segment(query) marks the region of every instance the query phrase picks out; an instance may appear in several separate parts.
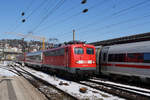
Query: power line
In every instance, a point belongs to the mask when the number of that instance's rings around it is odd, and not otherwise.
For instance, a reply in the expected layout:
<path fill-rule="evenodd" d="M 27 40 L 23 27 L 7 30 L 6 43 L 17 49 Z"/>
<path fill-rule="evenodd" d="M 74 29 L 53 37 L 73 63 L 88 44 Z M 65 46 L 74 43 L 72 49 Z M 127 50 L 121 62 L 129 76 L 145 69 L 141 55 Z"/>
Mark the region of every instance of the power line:
<path fill-rule="evenodd" d="M 51 27 L 55 26 L 60 23 L 62 23 L 66 21 L 70 20 L 70 19 L 80 15 L 81 14 L 82 14 L 81 10 L 80 12 L 78 12 L 74 14 L 63 19 L 59 21 L 57 21 L 57 22 L 47 26 L 44 28 L 38 31 L 39 32 L 40 31 L 41 33 L 41 31 L 49 29 L 49 27 Z M 95 4 L 88 8 L 91 10 L 104 4 L 110 0 L 105 1 L 107 0 L 104 0 L 100 2 Z M 62 15 L 64 15 L 63 13 Z"/>
<path fill-rule="evenodd" d="M 132 29 L 142 25 L 149 24 L 150 22 L 150 21 L 146 21 L 146 22 L 141 23 L 130 26 L 128 26 L 126 30 L 131 29 L 132 26 Z"/>
<path fill-rule="evenodd" d="M 51 9 L 51 7 L 54 7 L 52 5 L 55 5 L 53 3 L 55 3 L 55 1 L 54 2 L 52 2 L 52 0 L 46 0 L 46 3 L 45 0 L 39 4 L 38 6 L 36 6 L 36 8 L 30 14 L 26 19 L 29 18 L 30 16 L 33 15 L 33 13 L 34 13 L 38 11 L 40 13 L 41 16 L 38 16 L 40 20 L 40 17 L 44 17 L 46 14 L 48 14 L 50 8 Z M 40 8 L 43 7 L 43 9 L 41 9 L 41 11 L 39 11 Z M 33 33 L 32 30 L 28 32 L 30 32 Z M 33 24 L 32 26 L 36 26 Z M 45 11 L 43 12 L 43 10 Z M 46 4 L 46 5 L 45 4 Z M 44 5 L 45 5 L 45 6 Z M 44 7 L 43 6 L 44 6 Z M 38 8 L 38 9 L 37 8 Z M 43 13 L 43 14 L 42 14 Z"/>
<path fill-rule="evenodd" d="M 26 18 L 25 20 L 24 18 L 21 23 L 20 21 L 21 17 L 25 16 L 24 15 L 22 16 L 18 19 L 19 21 L 18 25 L 17 23 L 13 30 L 14 31 L 16 31 L 22 24 L 22 23 L 24 19 L 24 23 L 26 20 L 27 19 L 40 8 L 44 3 L 45 5 L 45 1 L 46 1 L 48 0 L 43 0 L 42 4 L 41 2 L 40 5 L 37 6 L 36 9 L 33 10 Z M 31 7 L 35 1 L 36 0 L 32 0 L 28 5 L 25 11 L 21 12 L 25 14 Z"/>
<path fill-rule="evenodd" d="M 140 19 L 147 18 L 145 17 L 150 17 L 150 14 L 147 15 L 139 17 L 135 18 L 133 18 L 123 21 L 117 23 L 111 24 L 109 24 L 105 26 L 97 28 L 93 30 L 94 32 L 100 30 L 106 29 L 117 26 L 123 24 L 130 22 L 136 21 Z M 90 31 L 88 30 L 87 31 L 83 31 L 81 32 L 85 32 L 83 33 Z M 94 35 L 96 35 L 95 33 Z"/>
<path fill-rule="evenodd" d="M 77 5 L 74 6 L 69 8 L 58 15 L 56 16 L 61 16 L 68 13 L 76 8 L 79 8 L 75 6 Z M 39 32 L 40 31 L 44 31 L 42 30 L 46 29 L 50 27 L 49 25 L 44 28 L 37 31 Z M 73 14 L 72 16 L 74 16 Z M 80 5 L 80 7 L 81 7 L 81 6 Z M 80 12 L 79 11 L 79 13 L 80 13 Z M 75 15 L 76 15 L 76 14 L 75 13 Z M 70 17 L 71 19 L 71 16 Z M 66 18 L 65 17 L 65 19 L 66 19 Z M 52 19 L 51 18 L 51 20 L 52 20 Z M 57 22 L 56 23 L 57 25 Z M 54 22 L 54 24 L 55 24 L 55 23 Z M 52 26 L 52 25 L 51 24 L 51 26 Z"/>
<path fill-rule="evenodd" d="M 43 0 L 33 11 L 25 18 L 28 19 L 30 17 L 43 6 L 48 0 Z"/>
<path fill-rule="evenodd" d="M 50 28 L 48 27 L 52 27 L 60 23 L 61 22 L 62 23 L 69 20 L 70 19 L 80 15 L 82 12 L 78 12 L 73 15 L 67 17 L 63 19 L 62 20 L 52 24 L 51 25 L 44 28 L 38 31 L 38 32 L 41 31 L 48 29 Z"/>
<path fill-rule="evenodd" d="M 55 4 L 55 1 L 49 0 L 49 1 L 44 9 L 47 13 L 52 6 L 54 2 Z M 51 4 L 51 5 L 50 6 L 50 4 Z M 46 9 L 46 7 L 47 7 L 47 8 Z"/>
<path fill-rule="evenodd" d="M 128 11 L 132 9 L 140 6 L 148 2 L 150 2 L 146 0 L 141 2 L 140 2 L 133 5 L 129 7 L 122 9 L 117 12 L 112 14 L 111 16 L 110 14 L 110 17 L 118 15 L 124 12 Z M 140 18 L 136 18 L 135 20 L 135 18 L 126 20 L 124 21 L 118 22 L 120 23 L 116 23 L 109 25 L 108 25 L 99 29 L 98 27 L 98 31 L 99 30 L 103 28 L 105 28 L 103 29 L 113 27 L 117 25 L 118 25 L 129 22 L 136 21 L 138 19 L 142 18 L 141 16 Z M 149 17 L 150 15 L 145 15 L 147 16 L 143 16 L 143 19 L 145 17 Z M 109 18 L 108 16 L 107 18 Z M 106 18 L 106 17 L 105 16 L 105 18 Z M 86 28 L 87 28 L 87 27 L 86 26 Z M 67 35 L 67 34 L 66 33 L 66 35 Z M 71 35 L 71 34 L 70 33 L 70 35 Z"/>
<path fill-rule="evenodd" d="M 139 6 L 141 6 L 141 4 L 145 4 L 145 3 L 149 2 L 150 0 L 148 1 L 149 0 L 145 0 L 144 2 L 137 3 L 129 7 L 119 10 L 119 11 L 108 16 L 103 17 L 102 20 L 103 22 L 105 19 L 109 19 L 107 21 L 111 18 L 109 17 L 113 17 L 126 11 L 128 11 Z M 80 30 L 91 26 L 92 25 L 100 24 L 96 22 L 98 21 L 91 23 L 90 23 L 84 26 L 78 28 L 77 30 Z M 120 14 L 119 16 L 121 16 Z M 122 13 L 122 15 L 123 15 L 123 14 Z"/>
<path fill-rule="evenodd" d="M 150 1 L 146 1 L 146 0 L 145 1 L 137 3 L 129 7 L 119 10 L 118 13 L 114 13 L 108 16 L 113 16 L 114 16 L 126 11 L 128 11 L 132 9 L 140 6 Z M 120 25 L 118 24 L 124 23 L 124 21 L 122 22 L 111 24 L 113 26 L 108 25 L 99 29 L 98 27 L 98 31 L 99 30 L 106 27 L 111 27 L 117 25 L 116 24 Z M 81 26 L 80 29 L 79 28 L 75 30 L 81 30 L 82 30 Z M 62 35 L 61 36 L 65 35 L 63 36 L 66 36 L 67 35 L 68 37 L 68 34 L 64 34 Z M 92 25 L 91 22 L 90 25 L 89 24 L 85 26 L 87 26 L 90 27 L 88 26 Z M 131 20 L 133 19 L 130 19 L 130 20 L 126 20 L 127 22 Z M 86 28 L 87 30 L 87 27 L 83 26 Z M 104 19 L 106 18 L 105 16 Z M 106 17 L 108 18 L 110 17 Z M 94 24 L 96 23 L 92 23 Z M 69 35 L 71 35 L 70 33 Z M 145 17 L 146 17 L 146 16 L 145 15 Z M 114 24 L 115 24 L 116 25 L 114 25 Z"/>
<path fill-rule="evenodd" d="M 59 1 L 53 9 L 45 16 L 44 17 L 39 23 L 39 25 L 38 23 L 32 31 L 35 31 L 47 18 L 55 11 L 63 5 L 63 3 L 67 0 L 63 0 Z"/>
<path fill-rule="evenodd" d="M 107 19 L 114 16 L 119 14 L 125 11 L 126 11 L 130 10 L 139 6 L 141 6 L 141 4 L 144 4 L 150 1 L 145 0 L 145 1 L 138 3 L 135 4 L 129 7 L 122 9 L 117 12 L 103 18 L 103 22 L 105 18 L 106 19 Z M 81 30 L 86 29 L 92 25 L 100 24 L 98 22 L 97 24 L 97 20 L 96 22 L 87 24 L 87 25 L 77 28 L 76 29 L 77 31 Z M 103 28 L 97 28 L 97 30 L 101 29 Z M 109 27 L 109 26 L 110 25 L 106 26 Z M 119 24 L 119 23 L 118 22 L 118 24 Z M 112 24 L 112 26 L 113 26 L 113 25 Z M 87 29 L 87 31 L 88 31 L 88 30 Z M 85 32 L 86 32 L 86 31 L 85 30 Z"/>
<path fill-rule="evenodd" d="M 21 12 L 23 13 L 28 11 L 26 10 L 30 10 L 29 9 L 34 2 L 36 0 L 31 0 L 31 3 L 30 1 L 28 5 L 25 10 L 26 11 Z M 20 25 L 22 23 L 17 24 L 18 22 L 17 20 L 14 28 L 13 31 L 17 31 L 16 30 Z M 21 15 L 20 18 L 18 20 L 20 21 L 22 17 Z"/>
<path fill-rule="evenodd" d="M 119 10 L 119 11 L 112 14 L 103 18 L 103 20 L 111 17 L 121 13 L 132 9 L 142 5 L 143 4 L 148 3 L 146 2 L 150 2 L 146 0 L 141 2 L 140 2 L 133 5 L 129 7 Z M 100 24 L 96 21 L 96 23 L 94 21 L 94 23 L 90 23 L 85 26 L 80 27 L 76 30 L 81 30 L 85 28 L 88 29 L 86 28 L 91 26 L 89 25 L 96 25 L 94 24 L 98 23 L 97 24 Z M 78 15 L 79 14 L 81 13 L 79 13 L 77 14 L 76 14 L 72 16 L 70 16 L 70 18 L 74 17 Z M 62 21 L 66 21 L 66 19 L 67 19 L 68 21 L 69 17 L 67 18 L 65 18 L 65 19 L 61 21 L 62 23 Z M 92 8 L 97 7 L 94 5 L 89 8 Z M 52 25 L 53 27 L 54 25 L 60 23 L 58 22 Z M 106 2 L 102 1 L 101 4 L 102 4 Z M 44 28 L 43 30 L 47 28 L 48 30 L 48 27 Z M 97 5 L 100 3 L 96 4 Z"/>
<path fill-rule="evenodd" d="M 31 3 L 30 1 L 28 5 L 25 10 L 25 11 L 22 12 L 26 12 L 27 14 L 27 12 L 31 7 L 34 3 L 35 1 L 36 0 L 31 0 Z"/>
<path fill-rule="evenodd" d="M 121 30 L 131 30 L 135 28 L 140 27 L 142 26 L 150 23 L 150 21 L 147 21 L 142 23 L 131 25 L 129 26 L 124 29 Z M 106 33 L 110 35 L 110 34 L 114 34 L 114 32 L 112 33 L 108 32 L 104 32 Z M 126 33 L 123 31 L 121 32 L 119 32 L 119 34 L 122 33 Z M 149 32 L 149 31 L 148 30 L 148 32 Z M 103 32 L 103 34 L 104 34 L 104 33 Z"/>
<path fill-rule="evenodd" d="M 92 8 L 97 7 L 95 5 L 101 4 L 101 5 L 107 2 L 104 2 L 106 0 L 101 1 L 103 2 L 98 3 L 97 3 L 94 5 L 90 7 Z M 90 23 L 85 26 L 79 28 L 76 30 L 81 30 L 81 28 L 87 28 L 85 27 L 93 24 L 95 23 Z M 59 35 L 61 35 L 61 36 L 65 35 L 69 35 L 67 34 L 73 32 L 71 31 L 72 32 L 67 32 L 64 34 L 65 33 Z M 108 0 L 108 1 L 109 1 L 110 0 Z M 108 10 L 107 9 L 107 11 L 108 11 Z M 96 14 L 96 16 L 97 16 L 97 15 Z M 66 19 L 67 19 L 67 18 L 66 17 Z M 96 21 L 97 23 L 97 20 Z M 48 28 L 48 27 L 47 26 L 47 28 Z"/>
<path fill-rule="evenodd" d="M 122 21 L 121 21 L 117 23 L 109 24 L 105 26 L 101 27 L 99 27 L 93 30 L 93 32 L 100 30 L 106 29 L 117 26 L 118 25 L 124 24 L 130 22 L 137 21 L 137 20 L 145 18 L 150 17 L 150 14 L 142 16 L 139 17 L 133 18 L 132 18 Z M 68 36 L 73 34 L 63 34 L 58 36 L 61 37 L 61 38 L 66 36 L 67 35 Z M 87 31 L 80 31 L 80 33 L 85 33 L 89 31 L 90 30 L 85 30 Z M 87 35 L 83 34 L 84 36 L 88 36 L 87 34 L 85 34 Z M 79 35 L 82 37 L 83 37 L 83 36 Z M 70 31 L 70 33 L 71 33 L 71 32 Z M 94 35 L 94 34 L 93 33 L 93 35 Z M 85 37 L 85 38 L 86 38 L 87 37 Z"/>
<path fill-rule="evenodd" d="M 113 15 L 117 15 L 123 12 L 127 11 L 131 9 L 133 9 L 144 4 L 148 2 L 150 2 L 150 0 L 147 0 L 143 1 L 131 6 L 121 10 L 117 12 L 112 14 Z"/>

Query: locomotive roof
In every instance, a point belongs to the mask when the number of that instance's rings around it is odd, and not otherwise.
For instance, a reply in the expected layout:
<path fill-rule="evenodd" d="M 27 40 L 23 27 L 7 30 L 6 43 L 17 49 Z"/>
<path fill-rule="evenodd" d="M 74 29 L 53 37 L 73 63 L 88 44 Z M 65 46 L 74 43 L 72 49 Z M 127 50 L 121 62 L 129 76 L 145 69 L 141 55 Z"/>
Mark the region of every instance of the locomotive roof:
<path fill-rule="evenodd" d="M 150 41 L 145 41 L 143 42 L 138 42 L 132 43 L 120 44 L 111 46 L 107 46 L 105 47 L 109 47 L 109 53 L 127 53 L 125 52 L 130 53 L 139 53 L 150 52 Z"/>
<path fill-rule="evenodd" d="M 55 50 L 67 47 L 71 46 L 75 46 L 84 45 L 84 44 L 69 44 L 67 45 L 66 45 L 55 48 L 48 49 L 43 51 L 44 52 L 51 50 Z M 94 46 L 89 44 L 85 44 L 87 46 L 89 46 L 94 47 Z"/>
<path fill-rule="evenodd" d="M 62 47 L 53 48 L 41 51 L 33 52 L 31 52 L 27 53 L 27 56 L 38 55 L 42 53 L 43 52 L 45 52 L 51 50 L 55 50 L 68 47 L 71 46 L 79 45 L 77 46 L 82 45 L 84 44 L 67 44 L 69 45 L 60 46 Z M 92 45 L 86 44 L 86 46 L 95 47 Z"/>

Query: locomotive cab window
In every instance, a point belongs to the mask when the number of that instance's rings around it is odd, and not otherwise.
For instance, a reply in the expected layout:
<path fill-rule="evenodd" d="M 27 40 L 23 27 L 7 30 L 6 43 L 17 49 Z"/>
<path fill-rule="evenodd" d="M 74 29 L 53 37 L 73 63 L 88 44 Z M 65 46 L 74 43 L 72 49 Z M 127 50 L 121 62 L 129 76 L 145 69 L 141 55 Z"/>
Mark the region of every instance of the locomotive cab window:
<path fill-rule="evenodd" d="M 77 54 L 83 54 L 84 53 L 83 48 L 76 47 L 75 49 L 74 47 L 74 53 Z"/>
<path fill-rule="evenodd" d="M 87 48 L 86 51 L 87 54 L 94 54 L 94 49 L 92 48 Z"/>

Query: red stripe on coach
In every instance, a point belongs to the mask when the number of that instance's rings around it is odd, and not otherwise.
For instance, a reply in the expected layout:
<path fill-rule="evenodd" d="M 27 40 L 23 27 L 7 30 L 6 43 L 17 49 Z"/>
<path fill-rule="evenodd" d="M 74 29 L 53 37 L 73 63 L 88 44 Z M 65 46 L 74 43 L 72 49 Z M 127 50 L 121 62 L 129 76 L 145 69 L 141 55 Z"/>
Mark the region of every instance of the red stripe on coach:
<path fill-rule="evenodd" d="M 106 66 L 113 66 L 120 67 L 124 67 L 137 68 L 146 69 L 150 69 L 150 66 L 143 65 L 139 65 L 127 64 L 105 64 L 107 63 L 101 65 Z"/>

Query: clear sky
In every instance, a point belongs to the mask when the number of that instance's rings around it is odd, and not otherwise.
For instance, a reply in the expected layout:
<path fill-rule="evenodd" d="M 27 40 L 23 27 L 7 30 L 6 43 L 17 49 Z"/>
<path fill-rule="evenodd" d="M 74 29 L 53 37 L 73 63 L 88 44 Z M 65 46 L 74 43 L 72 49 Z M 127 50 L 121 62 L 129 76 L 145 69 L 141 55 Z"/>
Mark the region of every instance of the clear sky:
<path fill-rule="evenodd" d="M 7 34 L 4 32 L 11 32 L 27 34 L 30 32 L 33 32 L 33 35 L 42 36 L 47 38 L 58 38 L 59 42 L 63 42 L 72 40 L 72 30 L 75 29 L 75 39 L 78 40 L 90 42 L 105 40 L 119 37 L 124 36 L 147 32 L 150 32 L 150 0 L 87 0 L 87 3 L 81 4 L 81 0 L 0 0 L 0 35 L 1 33 L 0 39 L 12 39 L 16 38 L 18 39 L 23 38 L 14 34 Z M 87 8 L 88 12 L 82 14 L 82 11 Z M 23 24 L 21 21 L 22 19 L 27 19 Z M 24 16 L 20 16 L 23 11 L 25 14 Z M 30 40 L 27 37 L 26 40 Z"/>

